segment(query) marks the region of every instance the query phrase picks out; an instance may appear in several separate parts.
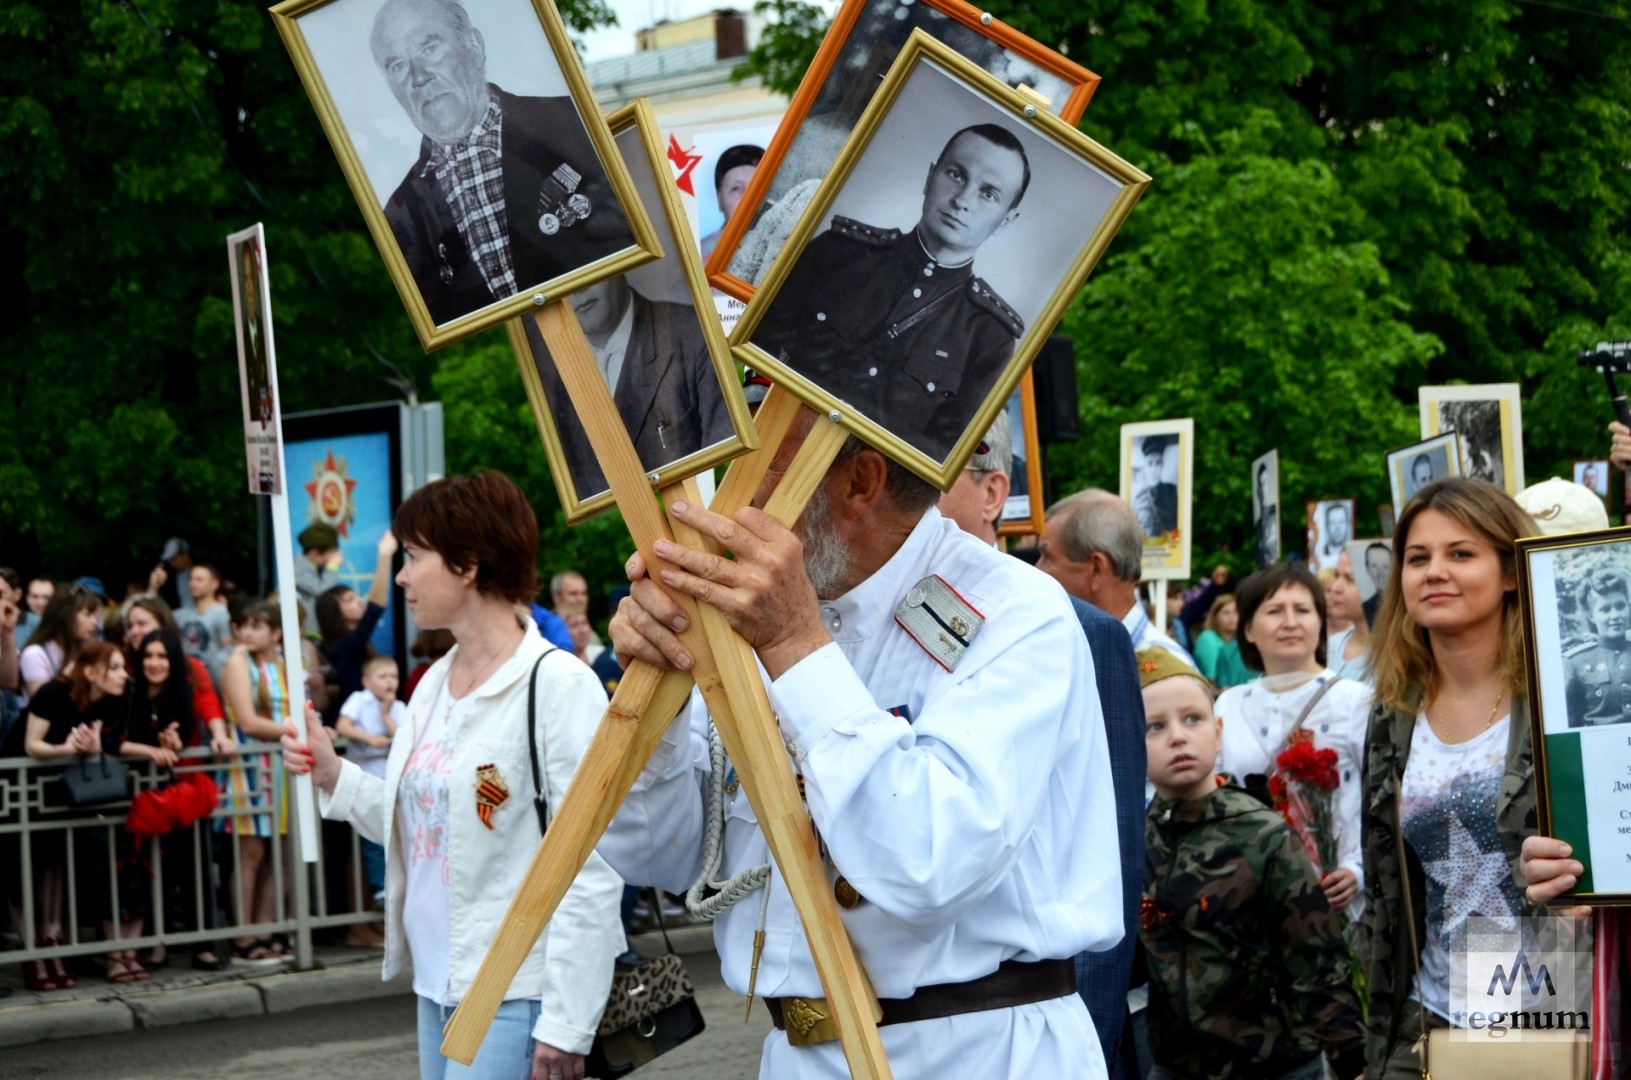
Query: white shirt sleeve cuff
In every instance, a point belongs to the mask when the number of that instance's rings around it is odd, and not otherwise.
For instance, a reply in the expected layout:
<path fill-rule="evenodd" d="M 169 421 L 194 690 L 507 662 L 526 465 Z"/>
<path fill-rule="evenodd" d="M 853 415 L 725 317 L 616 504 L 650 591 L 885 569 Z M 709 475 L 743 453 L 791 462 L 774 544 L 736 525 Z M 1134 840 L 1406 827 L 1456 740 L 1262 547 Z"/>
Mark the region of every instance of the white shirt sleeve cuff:
<path fill-rule="evenodd" d="M 793 744 L 793 751 L 800 760 L 828 733 L 853 716 L 863 716 L 877 711 L 879 707 L 836 643 L 828 643 L 798 662 L 770 685 L 771 698 L 783 731 Z"/>
<path fill-rule="evenodd" d="M 546 1016 L 540 1016 L 533 1029 L 532 1035 L 535 1040 L 570 1054 L 585 1055 L 591 1048 L 595 1035 L 595 1031 L 586 1031 L 566 1025 Z"/>

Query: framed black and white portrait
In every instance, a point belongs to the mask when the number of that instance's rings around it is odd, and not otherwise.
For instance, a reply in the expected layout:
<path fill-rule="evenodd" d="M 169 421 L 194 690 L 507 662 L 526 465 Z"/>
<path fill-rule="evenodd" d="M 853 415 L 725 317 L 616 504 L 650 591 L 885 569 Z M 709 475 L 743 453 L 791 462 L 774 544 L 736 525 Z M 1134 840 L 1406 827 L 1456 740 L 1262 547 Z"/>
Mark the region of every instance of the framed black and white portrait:
<path fill-rule="evenodd" d="M 1421 488 L 1436 480 L 1463 475 L 1461 469 L 1463 457 L 1459 452 L 1459 433 L 1453 431 L 1388 452 L 1386 459 L 1394 516 L 1402 514 L 1404 507 Z"/>
<path fill-rule="evenodd" d="M 1421 387 L 1419 393 L 1421 435 L 1424 440 L 1451 431 L 1461 434 L 1461 475 L 1488 481 L 1514 495 L 1525 486 L 1522 447 L 1522 417 L 1520 387 L 1514 384 Z"/>
<path fill-rule="evenodd" d="M 1191 553 L 1194 431 L 1192 418 L 1126 424 L 1120 428 L 1120 496 L 1132 507 L 1144 536 L 1142 576 L 1150 580 L 1188 579 Z"/>
<path fill-rule="evenodd" d="M 1631 903 L 1631 833 L 1626 832 L 1627 792 L 1631 790 L 1631 530 L 1613 529 L 1518 540 L 1517 546 L 1518 592 L 1525 622 L 1526 656 L 1540 830 L 1568 842 L 1587 871 L 1569 897 L 1590 903 Z"/>
<path fill-rule="evenodd" d="M 541 0 L 285 0 L 271 12 L 422 343 L 429 350 L 497 324 L 536 305 L 630 269 L 661 254 L 554 6 Z"/>
<path fill-rule="evenodd" d="M 1012 460 L 1009 472 L 1009 489 L 999 521 L 999 534 L 1005 536 L 1040 535 L 1043 529 L 1044 510 L 1042 489 L 1040 451 L 1033 373 L 1028 369 L 1018 386 L 1005 405 L 1011 440 Z"/>
<path fill-rule="evenodd" d="M 270 308 L 269 278 L 263 226 L 258 224 L 227 237 L 239 362 L 240 385 L 249 490 L 256 494 L 277 495 L 283 492 L 280 411 Z"/>
<path fill-rule="evenodd" d="M 1606 459 L 1578 459 L 1573 462 L 1572 477 L 1574 482 L 1587 488 L 1607 502 L 1610 489 L 1610 462 Z"/>
<path fill-rule="evenodd" d="M 1368 624 L 1374 627 L 1393 561 L 1391 545 L 1383 538 L 1350 540 L 1346 547 L 1353 573 L 1355 584 Z"/>
<path fill-rule="evenodd" d="M 646 475 L 657 488 L 706 470 L 758 445 L 748 408 L 678 200 L 668 175 L 661 137 L 647 101 L 641 99 L 608 117 L 617 147 L 648 214 L 658 224 L 664 258 L 580 290 L 569 299 Z M 586 431 L 572 405 L 555 364 L 534 320 L 520 317 L 507 326 L 567 520 L 574 523 L 613 507 L 612 495 Z"/>
<path fill-rule="evenodd" d="M 708 258 L 711 284 L 744 302 L 763 279 L 822 180 L 831 169 L 889 67 L 915 31 L 923 31 L 1011 87 L 1024 87 L 1039 107 L 1074 125 L 1081 117 L 1100 77 L 1054 50 L 1045 47 L 963 0 L 844 0 L 790 103 L 785 122 L 766 146 L 764 157 L 743 194 L 741 219 L 728 222 L 722 230 L 718 256 Z"/>
<path fill-rule="evenodd" d="M 1148 183 L 1148 177 L 920 30 L 913 35 L 731 336 L 735 356 L 921 476 L 947 489 Z"/>
<path fill-rule="evenodd" d="M 1278 456 L 1277 450 L 1272 450 L 1251 462 L 1252 492 L 1251 512 L 1257 552 L 1256 566 L 1263 567 L 1279 560 L 1281 553 Z"/>
<path fill-rule="evenodd" d="M 1307 503 L 1307 567 L 1314 572 L 1327 568 L 1334 569 L 1348 542 L 1354 537 L 1354 499 L 1330 499 Z"/>

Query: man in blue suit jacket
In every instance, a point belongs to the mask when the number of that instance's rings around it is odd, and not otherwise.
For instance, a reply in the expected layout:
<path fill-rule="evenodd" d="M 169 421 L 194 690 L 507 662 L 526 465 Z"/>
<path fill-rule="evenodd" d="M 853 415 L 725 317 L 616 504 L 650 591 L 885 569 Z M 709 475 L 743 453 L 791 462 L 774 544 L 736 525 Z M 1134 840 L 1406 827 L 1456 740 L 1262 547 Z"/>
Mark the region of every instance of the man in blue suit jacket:
<path fill-rule="evenodd" d="M 1116 825 L 1122 876 L 1124 938 L 1112 950 L 1076 956 L 1077 986 L 1095 1025 L 1112 1077 L 1127 1075 L 1116 1067 L 1116 1059 L 1131 1060 L 1130 1055 L 1118 1055 L 1117 1050 L 1128 1017 L 1127 998 L 1138 935 L 1144 867 L 1144 829 L 1146 764 L 1143 705 L 1131 639 L 1122 623 L 1097 607 L 1074 597 L 1070 599 L 1089 643 L 1106 730 L 1116 806 Z"/>

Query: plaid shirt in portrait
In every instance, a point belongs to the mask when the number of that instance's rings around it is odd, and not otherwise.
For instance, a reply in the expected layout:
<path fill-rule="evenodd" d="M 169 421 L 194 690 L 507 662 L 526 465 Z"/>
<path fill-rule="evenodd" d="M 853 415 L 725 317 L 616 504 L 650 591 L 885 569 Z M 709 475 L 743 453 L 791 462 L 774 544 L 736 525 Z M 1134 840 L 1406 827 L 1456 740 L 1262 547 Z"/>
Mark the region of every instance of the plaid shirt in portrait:
<path fill-rule="evenodd" d="M 424 174 L 434 173 L 440 188 L 455 214 L 456 223 L 496 300 L 514 295 L 518 288 L 505 230 L 505 206 L 500 145 L 502 115 L 497 99 L 490 94 L 487 109 L 469 139 L 447 145 L 433 142 L 431 157 Z"/>

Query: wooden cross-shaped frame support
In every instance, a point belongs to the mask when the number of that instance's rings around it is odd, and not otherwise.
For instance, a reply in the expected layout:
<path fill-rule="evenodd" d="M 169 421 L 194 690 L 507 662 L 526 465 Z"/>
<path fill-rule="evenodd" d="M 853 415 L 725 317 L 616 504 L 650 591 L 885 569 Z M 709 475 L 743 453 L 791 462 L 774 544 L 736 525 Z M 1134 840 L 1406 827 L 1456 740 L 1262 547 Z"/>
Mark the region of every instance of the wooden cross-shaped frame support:
<path fill-rule="evenodd" d="M 881 1080 L 891 1075 L 877 1029 L 878 1001 L 847 936 L 751 647 L 733 631 L 719 611 L 677 594 L 690 626 L 680 637 L 694 661 L 690 672 L 668 672 L 637 662 L 625 673 L 469 991 L 448 1024 L 441 1052 L 466 1064 L 472 1061 L 519 967 L 695 685 L 701 692 L 800 916 L 852 1077 Z M 657 539 L 668 538 L 693 548 L 710 549 L 711 542 L 691 528 L 669 521 L 658 505 L 574 313 L 566 302 L 557 299 L 533 314 L 634 541 L 653 577 L 664 564 L 653 551 Z M 763 449 L 733 462 L 713 502 L 713 510 L 729 517 L 749 503 L 798 415 L 799 401 L 773 387 L 755 415 Z M 764 509 L 786 526 L 796 520 L 842 445 L 847 433 L 834 422 L 817 421 Z M 701 503 L 694 478 L 663 489 L 663 499 Z"/>

